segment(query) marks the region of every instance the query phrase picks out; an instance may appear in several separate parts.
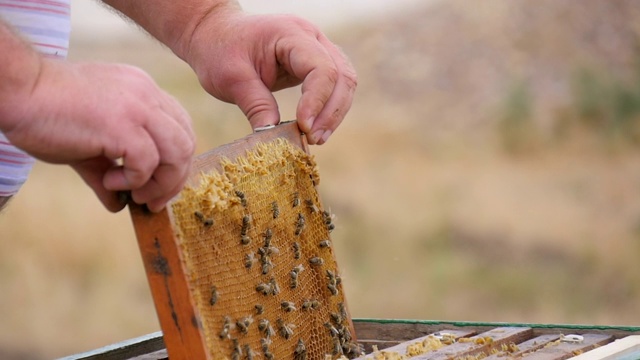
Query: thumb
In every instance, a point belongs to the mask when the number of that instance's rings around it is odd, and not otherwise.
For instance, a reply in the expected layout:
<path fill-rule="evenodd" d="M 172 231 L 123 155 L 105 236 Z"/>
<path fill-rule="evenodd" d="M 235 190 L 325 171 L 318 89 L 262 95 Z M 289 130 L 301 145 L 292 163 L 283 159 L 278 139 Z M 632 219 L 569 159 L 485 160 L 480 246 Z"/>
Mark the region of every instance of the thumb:
<path fill-rule="evenodd" d="M 110 212 L 119 212 L 126 204 L 119 199 L 117 192 L 107 190 L 103 184 L 103 177 L 107 170 L 117 165 L 116 162 L 104 157 L 85 160 L 71 165 L 73 169 L 77 172 L 89 187 L 91 188 L 102 203 Z"/>
<path fill-rule="evenodd" d="M 257 76 L 255 79 L 235 83 L 230 89 L 231 100 L 238 106 L 248 119 L 253 129 L 270 125 L 275 125 L 279 123 L 280 117 L 278 106 L 275 98 L 271 92 Z"/>

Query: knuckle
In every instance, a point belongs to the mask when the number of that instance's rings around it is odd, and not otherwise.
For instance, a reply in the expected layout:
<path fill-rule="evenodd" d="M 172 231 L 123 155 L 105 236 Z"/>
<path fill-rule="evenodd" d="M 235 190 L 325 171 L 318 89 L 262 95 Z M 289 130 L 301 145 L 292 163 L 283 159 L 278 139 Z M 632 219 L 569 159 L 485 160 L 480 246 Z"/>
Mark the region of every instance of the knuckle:
<path fill-rule="evenodd" d="M 344 77 L 347 85 L 349 89 L 353 89 L 357 88 L 358 84 L 358 77 L 355 71 L 351 69 L 349 70 L 348 70 L 344 73 Z"/>
<path fill-rule="evenodd" d="M 339 77 L 339 72 L 338 68 L 334 65 L 333 64 L 329 66 L 324 70 L 326 78 L 332 83 L 335 84 L 337 81 Z"/>

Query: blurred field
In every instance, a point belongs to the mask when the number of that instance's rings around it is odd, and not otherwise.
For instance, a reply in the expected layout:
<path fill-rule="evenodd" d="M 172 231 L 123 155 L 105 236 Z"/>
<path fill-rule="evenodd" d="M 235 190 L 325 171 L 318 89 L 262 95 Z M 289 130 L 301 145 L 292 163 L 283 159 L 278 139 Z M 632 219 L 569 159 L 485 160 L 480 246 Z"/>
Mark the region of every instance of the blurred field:
<path fill-rule="evenodd" d="M 640 324 L 640 128 L 640 8 L 632 1 L 563 1 L 549 0 L 533 2 L 500 0 L 474 7 L 463 1 L 447 1 L 400 16 L 334 30 L 331 37 L 352 57 L 361 78 L 358 96 L 349 117 L 327 145 L 313 148 L 323 177 L 320 187 L 325 204 L 338 216 L 334 239 L 353 316 L 362 317 L 633 325 Z M 70 169 L 39 163 L 27 185 L 0 217 L 0 359 L 39 359 L 71 354 L 159 330 L 127 212 L 109 215 Z M 205 95 L 188 68 L 168 52 L 142 35 L 117 44 L 73 43 L 71 59 L 127 62 L 142 67 L 184 104 L 194 118 L 200 152 L 244 136 L 251 130 L 238 109 Z M 297 88 L 278 94 L 284 119 L 294 118 Z"/>

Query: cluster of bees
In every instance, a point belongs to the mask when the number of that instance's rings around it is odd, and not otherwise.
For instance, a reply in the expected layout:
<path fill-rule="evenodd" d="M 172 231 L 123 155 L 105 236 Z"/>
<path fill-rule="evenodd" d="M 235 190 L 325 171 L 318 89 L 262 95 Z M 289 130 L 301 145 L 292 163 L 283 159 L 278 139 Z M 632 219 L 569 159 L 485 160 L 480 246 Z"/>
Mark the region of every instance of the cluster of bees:
<path fill-rule="evenodd" d="M 349 319 L 344 302 L 334 302 L 312 297 L 285 299 L 290 292 L 283 293 L 277 275 L 273 273 L 277 262 L 273 260 L 282 254 L 274 242 L 274 234 L 276 227 L 254 228 L 257 223 L 249 211 L 250 201 L 244 191 L 234 189 L 232 193 L 240 207 L 244 210 L 237 224 L 237 243 L 244 252 L 243 267 L 249 270 L 257 267 L 261 276 L 254 288 L 255 292 L 265 298 L 264 303 L 274 303 L 271 297 L 278 296 L 279 309 L 270 309 L 263 303 L 253 304 L 252 313 L 235 319 L 228 315 L 224 316 L 217 337 L 222 341 L 229 341 L 231 350 L 230 359 L 235 360 L 245 359 L 250 360 L 260 357 L 270 360 L 276 358 L 272 349 L 275 340 L 287 342 L 291 341 L 294 360 L 306 360 L 313 344 L 310 339 L 304 339 L 296 333 L 296 324 L 287 321 L 285 314 L 299 311 L 313 313 L 324 307 L 330 316 L 321 329 L 331 338 L 331 347 L 323 352 L 335 358 L 346 356 L 352 358 L 363 355 L 363 348 L 354 340 L 349 327 Z M 314 240 L 316 245 L 309 246 L 308 242 L 312 237 L 303 236 L 309 225 L 309 216 L 321 220 L 327 234 L 335 229 L 332 214 L 319 208 L 312 199 L 301 199 L 298 192 L 294 192 L 286 209 L 275 200 L 268 203 L 269 217 L 274 220 L 281 218 L 281 211 L 294 211 L 290 234 L 278 240 L 277 245 L 282 247 L 282 239 L 287 238 L 290 248 L 282 251 L 291 254 L 294 264 L 287 272 L 285 288 L 292 292 L 299 288 L 302 274 L 306 271 L 312 271 L 316 274 L 323 274 L 326 280 L 322 282 L 331 298 L 340 295 L 342 280 L 338 272 L 326 266 L 332 244 L 329 238 Z M 217 224 L 212 217 L 207 217 L 197 209 L 192 215 L 206 230 Z M 219 287 L 211 284 L 208 303 L 212 307 L 216 306 L 222 296 Z M 260 337 L 259 350 L 256 344 L 247 337 L 244 344 L 241 338 L 257 331 Z M 329 310 L 333 307 L 337 308 L 334 313 Z M 304 259 L 305 253 L 311 255 Z M 254 350 L 250 343 L 254 343 Z"/>

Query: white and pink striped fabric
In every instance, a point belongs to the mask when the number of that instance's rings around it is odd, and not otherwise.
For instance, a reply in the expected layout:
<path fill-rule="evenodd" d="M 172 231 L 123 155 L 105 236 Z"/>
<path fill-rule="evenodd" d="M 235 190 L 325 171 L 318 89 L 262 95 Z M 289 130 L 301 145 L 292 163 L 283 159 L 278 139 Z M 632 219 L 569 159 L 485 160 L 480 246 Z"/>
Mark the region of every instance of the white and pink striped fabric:
<path fill-rule="evenodd" d="M 67 56 L 71 26 L 70 21 L 70 0 L 0 0 L 0 20 L 14 27 L 23 38 L 31 42 L 32 46 L 46 57 L 63 59 Z M 33 158 L 11 145 L 4 135 L 0 131 L 0 196 L 9 196 L 15 194 L 26 180 L 34 162 Z"/>

